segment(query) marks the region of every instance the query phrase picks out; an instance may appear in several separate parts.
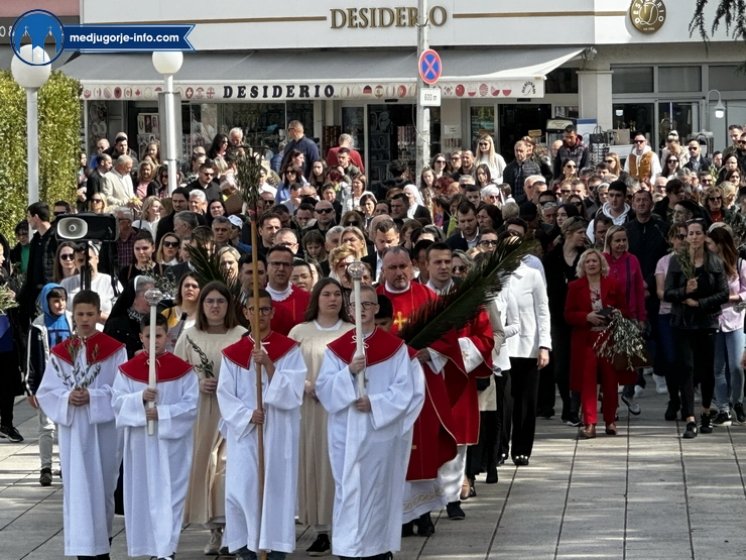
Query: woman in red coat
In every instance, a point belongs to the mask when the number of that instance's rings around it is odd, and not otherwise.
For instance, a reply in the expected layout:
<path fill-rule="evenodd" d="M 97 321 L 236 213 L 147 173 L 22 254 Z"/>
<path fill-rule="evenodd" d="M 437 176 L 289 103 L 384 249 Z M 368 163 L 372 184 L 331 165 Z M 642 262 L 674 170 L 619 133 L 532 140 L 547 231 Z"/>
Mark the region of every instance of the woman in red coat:
<path fill-rule="evenodd" d="M 634 383 L 635 372 L 617 372 L 609 362 L 596 356 L 593 345 L 608 321 L 603 310 L 615 308 L 627 314 L 626 302 L 622 291 L 614 280 L 608 277 L 609 266 L 601 252 L 595 249 L 588 249 L 581 256 L 577 266 L 578 280 L 569 283 L 564 313 L 566 322 L 572 327 L 571 344 L 571 370 L 570 389 L 580 392 L 584 426 L 579 433 L 580 437 L 588 439 L 596 437 L 597 409 L 597 384 L 600 379 L 603 396 L 603 414 L 607 435 L 616 435 L 615 417 L 618 404 L 617 393 L 619 383 Z"/>

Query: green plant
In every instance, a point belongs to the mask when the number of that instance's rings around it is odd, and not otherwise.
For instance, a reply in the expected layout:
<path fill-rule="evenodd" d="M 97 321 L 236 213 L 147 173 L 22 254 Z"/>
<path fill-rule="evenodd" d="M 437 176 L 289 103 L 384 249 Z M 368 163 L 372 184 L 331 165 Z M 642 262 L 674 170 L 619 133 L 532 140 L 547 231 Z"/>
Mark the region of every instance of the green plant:
<path fill-rule="evenodd" d="M 79 83 L 59 72 L 53 72 L 49 80 L 39 91 L 39 186 L 40 200 L 52 203 L 57 200 L 64 200 L 75 203 L 76 175 L 79 160 L 81 120 L 81 107 L 79 97 Z M 0 231 L 12 244 L 14 226 L 26 216 L 27 197 L 26 110 L 26 95 L 24 89 L 17 85 L 8 71 L 0 71 L 0 145 L 4 148 L 0 152 L 0 198 L 2 205 L 0 216 Z"/>

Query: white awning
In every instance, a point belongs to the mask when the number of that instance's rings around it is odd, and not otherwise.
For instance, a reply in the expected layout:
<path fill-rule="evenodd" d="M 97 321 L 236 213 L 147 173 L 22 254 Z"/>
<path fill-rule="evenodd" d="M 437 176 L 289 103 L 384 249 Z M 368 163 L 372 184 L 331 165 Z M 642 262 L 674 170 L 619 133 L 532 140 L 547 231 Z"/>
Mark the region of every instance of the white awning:
<path fill-rule="evenodd" d="M 219 52 L 185 53 L 183 67 L 174 77 L 174 86 L 185 100 L 239 101 L 275 101 L 321 99 L 393 99 L 415 97 L 417 76 L 417 56 L 414 50 L 347 50 L 340 51 L 255 51 L 247 53 Z M 438 84 L 445 98 L 544 97 L 544 78 L 551 71 L 580 54 L 583 49 L 576 47 L 510 49 L 498 48 L 443 49 L 440 53 L 443 63 L 443 75 Z M 153 67 L 150 54 L 82 54 L 63 65 L 62 71 L 82 82 L 82 98 L 93 100 L 153 100 L 161 90 L 163 81 Z"/>

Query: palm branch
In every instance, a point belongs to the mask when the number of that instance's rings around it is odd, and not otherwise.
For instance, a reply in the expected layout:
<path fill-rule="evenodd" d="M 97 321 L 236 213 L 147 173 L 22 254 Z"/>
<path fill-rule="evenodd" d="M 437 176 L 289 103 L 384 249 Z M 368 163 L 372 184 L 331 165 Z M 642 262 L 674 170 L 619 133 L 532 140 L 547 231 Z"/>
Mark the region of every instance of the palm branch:
<path fill-rule="evenodd" d="M 194 273 L 201 287 L 212 281 L 220 281 L 226 285 L 234 299 L 234 302 L 238 302 L 240 293 L 240 282 L 236 279 L 227 278 L 220 266 L 218 255 L 209 253 L 205 247 L 189 245 L 188 249 L 190 256 L 190 262 L 194 270 Z"/>
<path fill-rule="evenodd" d="M 236 176 L 242 199 L 250 213 L 255 213 L 257 208 L 260 193 L 259 189 L 261 181 L 261 172 L 263 157 L 263 149 L 253 149 L 245 145 L 243 151 L 237 159 L 237 167 Z"/>
<path fill-rule="evenodd" d="M 536 245 L 535 241 L 523 241 L 517 244 L 509 238 L 500 242 L 494 252 L 475 266 L 455 289 L 418 309 L 398 334 L 414 349 L 421 349 L 429 346 L 451 330 L 461 328 L 476 316 L 482 306 L 494 298 L 503 287 L 505 282 L 510 275 L 520 264 L 523 257 L 529 253 Z"/>

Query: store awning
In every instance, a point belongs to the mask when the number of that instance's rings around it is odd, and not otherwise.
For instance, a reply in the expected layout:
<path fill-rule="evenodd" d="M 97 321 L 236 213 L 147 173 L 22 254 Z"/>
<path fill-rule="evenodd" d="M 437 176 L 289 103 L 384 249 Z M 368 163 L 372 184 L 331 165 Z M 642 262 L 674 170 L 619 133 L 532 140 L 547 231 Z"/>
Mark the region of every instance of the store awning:
<path fill-rule="evenodd" d="M 415 51 L 389 50 L 351 50 L 309 52 L 256 51 L 245 53 L 198 52 L 185 54 L 183 67 L 174 78 L 174 86 L 186 100 L 259 101 L 368 99 L 413 98 L 416 92 L 417 56 Z M 438 84 L 445 98 L 543 97 L 545 75 L 580 54 L 583 49 L 576 47 L 521 49 L 482 48 L 478 49 L 444 49 L 441 53 L 444 73 Z M 163 82 L 153 67 L 150 54 L 82 54 L 69 61 L 61 70 L 82 82 L 83 98 L 93 100 L 127 99 L 134 100 L 155 100 Z"/>

